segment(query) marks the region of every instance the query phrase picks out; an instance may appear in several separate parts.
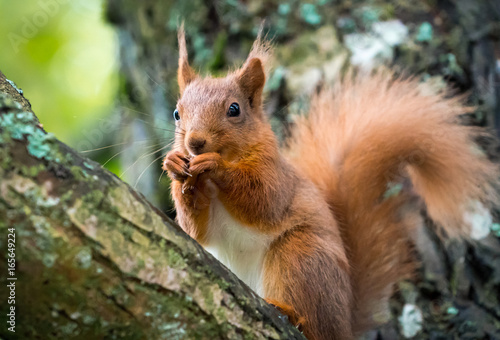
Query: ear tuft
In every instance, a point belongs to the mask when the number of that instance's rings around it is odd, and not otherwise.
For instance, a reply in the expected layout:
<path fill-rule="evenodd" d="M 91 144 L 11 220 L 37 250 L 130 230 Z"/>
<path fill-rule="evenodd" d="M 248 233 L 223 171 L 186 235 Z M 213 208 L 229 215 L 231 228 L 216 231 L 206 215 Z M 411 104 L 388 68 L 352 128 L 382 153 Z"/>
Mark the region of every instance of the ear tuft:
<path fill-rule="evenodd" d="M 256 58 L 252 58 L 247 61 L 239 73 L 238 80 L 240 86 L 246 96 L 249 100 L 251 107 L 256 107 L 260 106 L 262 99 L 262 92 L 265 82 L 265 75 L 262 63 L 260 59 Z"/>
<path fill-rule="evenodd" d="M 182 23 L 178 30 L 179 57 L 178 72 L 178 82 L 181 95 L 188 84 L 196 78 L 196 74 L 193 69 L 189 66 L 187 49 L 186 44 L 184 28 L 184 23 Z"/>
<path fill-rule="evenodd" d="M 268 39 L 267 35 L 264 34 L 264 22 L 261 23 L 257 37 L 252 46 L 252 48 L 247 58 L 247 62 L 253 58 L 258 58 L 261 62 L 264 70 L 267 75 L 268 73 L 273 53 L 272 41 Z"/>

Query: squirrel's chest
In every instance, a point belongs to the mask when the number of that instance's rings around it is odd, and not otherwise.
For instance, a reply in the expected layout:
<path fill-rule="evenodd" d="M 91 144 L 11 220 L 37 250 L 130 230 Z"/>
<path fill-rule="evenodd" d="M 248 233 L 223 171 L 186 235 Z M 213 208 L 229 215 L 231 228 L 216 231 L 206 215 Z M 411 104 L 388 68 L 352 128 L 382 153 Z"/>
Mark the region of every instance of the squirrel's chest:
<path fill-rule="evenodd" d="M 265 235 L 259 234 L 250 228 L 235 220 L 227 211 L 220 201 L 215 200 L 211 203 L 210 210 L 210 215 L 208 225 L 208 240 L 206 248 L 209 252 L 225 265 L 251 288 L 261 296 L 264 294 L 263 289 L 262 276 L 264 256 L 271 242 L 271 238 Z"/>

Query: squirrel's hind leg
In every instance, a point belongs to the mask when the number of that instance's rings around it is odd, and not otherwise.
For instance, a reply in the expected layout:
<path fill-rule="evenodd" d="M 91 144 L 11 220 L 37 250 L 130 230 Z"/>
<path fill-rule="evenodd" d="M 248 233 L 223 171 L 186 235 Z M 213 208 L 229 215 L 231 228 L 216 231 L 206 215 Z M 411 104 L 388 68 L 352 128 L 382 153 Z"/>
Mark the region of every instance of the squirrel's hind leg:
<path fill-rule="evenodd" d="M 349 270 L 343 247 L 337 244 L 338 240 L 328 229 L 322 229 L 307 226 L 296 227 L 286 232 L 272 243 L 264 261 L 264 293 L 267 301 L 274 305 L 289 317 L 292 324 L 304 322 L 301 326 L 304 335 L 310 340 L 352 339 L 351 311 L 353 302 L 352 297 Z"/>

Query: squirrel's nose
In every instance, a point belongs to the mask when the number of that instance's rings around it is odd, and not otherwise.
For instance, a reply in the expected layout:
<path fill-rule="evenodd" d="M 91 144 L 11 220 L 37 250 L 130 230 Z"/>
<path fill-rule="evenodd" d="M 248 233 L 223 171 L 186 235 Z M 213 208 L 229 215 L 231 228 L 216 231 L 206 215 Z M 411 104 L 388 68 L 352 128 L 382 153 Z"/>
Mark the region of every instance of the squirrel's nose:
<path fill-rule="evenodd" d="M 203 149 L 206 144 L 206 139 L 199 137 L 192 136 L 191 138 L 190 136 L 188 143 L 188 147 L 191 153 L 195 155 L 199 155 L 199 154 L 203 153 Z"/>

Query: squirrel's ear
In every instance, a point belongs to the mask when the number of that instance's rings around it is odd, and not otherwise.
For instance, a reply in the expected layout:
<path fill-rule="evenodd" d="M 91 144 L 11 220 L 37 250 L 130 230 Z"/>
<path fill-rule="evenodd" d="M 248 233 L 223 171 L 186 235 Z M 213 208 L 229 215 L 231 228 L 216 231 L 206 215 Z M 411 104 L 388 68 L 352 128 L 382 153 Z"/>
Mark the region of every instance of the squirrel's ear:
<path fill-rule="evenodd" d="M 238 81 L 241 88 L 248 99 L 251 107 L 258 107 L 261 103 L 262 97 L 262 92 L 265 82 L 265 75 L 262 63 L 259 58 L 252 58 L 247 60 L 244 66 L 239 72 L 238 77 Z"/>
<path fill-rule="evenodd" d="M 186 45 L 184 28 L 184 24 L 182 23 L 178 30 L 179 57 L 178 74 L 178 83 L 181 95 L 183 92 L 187 85 L 197 77 L 193 69 L 189 66 L 188 59 L 188 55 Z"/>

